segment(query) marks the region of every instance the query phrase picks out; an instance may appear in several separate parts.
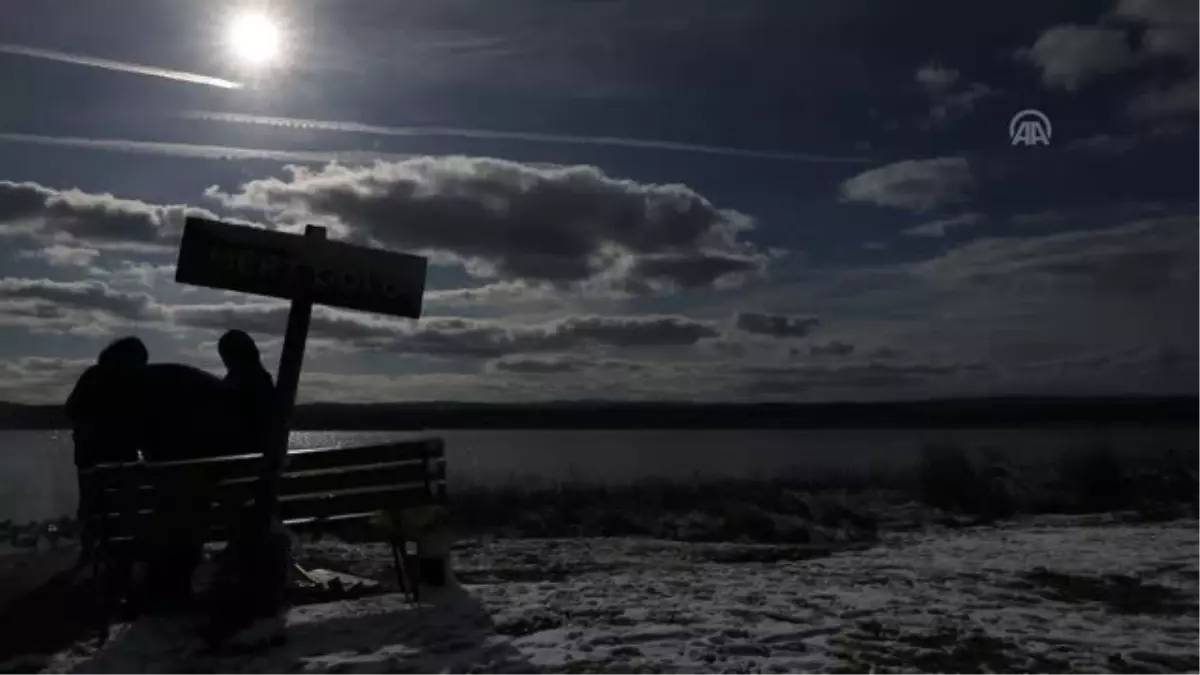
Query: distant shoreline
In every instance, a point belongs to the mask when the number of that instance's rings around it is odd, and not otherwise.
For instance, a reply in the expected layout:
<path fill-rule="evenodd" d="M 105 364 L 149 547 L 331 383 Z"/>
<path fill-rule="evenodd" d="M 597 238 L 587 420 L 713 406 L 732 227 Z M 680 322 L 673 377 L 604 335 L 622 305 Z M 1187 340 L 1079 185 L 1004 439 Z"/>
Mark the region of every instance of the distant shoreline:
<path fill-rule="evenodd" d="M 878 429 L 1095 428 L 1141 427 L 1197 429 L 1200 424 L 1200 398 L 1194 396 L 1129 397 L 1081 398 L 1010 397 L 891 402 L 773 403 L 721 403 L 581 401 L 534 403 L 469 403 L 443 402 L 355 404 L 313 403 L 297 406 L 293 430 L 402 431 L 429 429 L 560 429 L 583 430 L 635 429 Z M 61 406 L 0 403 L 0 430 L 60 430 L 68 426 Z"/>

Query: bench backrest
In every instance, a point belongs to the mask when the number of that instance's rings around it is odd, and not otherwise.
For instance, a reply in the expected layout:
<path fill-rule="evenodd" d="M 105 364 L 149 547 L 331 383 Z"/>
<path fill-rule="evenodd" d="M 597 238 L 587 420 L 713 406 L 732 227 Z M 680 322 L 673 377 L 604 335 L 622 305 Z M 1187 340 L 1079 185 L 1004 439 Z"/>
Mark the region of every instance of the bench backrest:
<path fill-rule="evenodd" d="M 435 437 L 416 437 L 372 445 L 290 450 L 281 476 L 279 508 L 283 521 L 293 528 L 371 518 L 378 510 L 440 502 L 446 498 L 446 473 L 443 440 Z M 152 463 L 102 464 L 83 472 L 85 492 L 94 496 L 81 513 L 86 523 L 103 540 L 132 539 L 145 532 L 160 501 L 159 490 L 207 483 L 214 505 L 209 511 L 209 540 L 218 541 L 225 538 L 224 524 L 237 517 L 251 503 L 263 459 L 261 455 L 246 455 Z"/>

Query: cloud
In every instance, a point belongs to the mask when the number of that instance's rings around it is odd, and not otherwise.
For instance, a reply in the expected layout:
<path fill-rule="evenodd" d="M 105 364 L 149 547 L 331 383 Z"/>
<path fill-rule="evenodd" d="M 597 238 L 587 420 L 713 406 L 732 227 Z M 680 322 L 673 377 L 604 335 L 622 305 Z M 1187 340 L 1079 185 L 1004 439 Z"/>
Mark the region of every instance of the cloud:
<path fill-rule="evenodd" d="M 95 362 L 87 359 L 71 359 L 50 357 L 26 356 L 18 358 L 0 360 L 0 400 L 9 401 L 24 401 L 36 403 L 59 403 L 64 402 L 78 377 L 88 367 Z"/>
<path fill-rule="evenodd" d="M 1190 364 L 1195 369 L 1196 354 L 1186 354 L 1171 346 L 1163 345 L 1137 346 L 1092 350 L 1081 353 L 1064 353 L 1059 349 L 1045 357 L 1029 359 L 1020 364 L 1022 368 L 1035 369 L 1054 369 L 1060 371 L 1080 370 L 1085 371 L 1101 368 L 1110 369 L 1154 369 L 1171 372 L 1176 372 Z"/>
<path fill-rule="evenodd" d="M 18 252 L 18 257 L 25 258 L 39 259 L 54 267 L 86 267 L 92 264 L 99 255 L 99 251 L 93 248 L 54 244 L 39 250 L 25 251 Z"/>
<path fill-rule="evenodd" d="M 1127 111 L 1130 116 L 1136 119 L 1154 119 L 1179 115 L 1195 116 L 1200 98 L 1200 82 L 1194 74 L 1190 79 L 1164 86 L 1145 89 L 1137 93 L 1129 102 Z"/>
<path fill-rule="evenodd" d="M 811 345 L 808 349 L 809 355 L 815 357 L 844 357 L 852 355 L 856 349 L 853 344 L 838 340 L 834 340 L 824 344 Z"/>
<path fill-rule="evenodd" d="M 1131 46 L 1125 31 L 1119 28 L 1088 25 L 1065 24 L 1052 27 L 1042 33 L 1032 47 L 1018 51 L 1018 57 L 1032 63 L 1040 69 L 1043 83 L 1048 87 L 1074 90 L 1083 84 L 1098 77 L 1128 70 L 1137 63 L 1138 57 Z"/>
<path fill-rule="evenodd" d="M 150 295 L 143 293 L 126 293 L 113 290 L 105 284 L 97 281 L 62 282 L 45 279 L 30 279 L 6 277 L 0 280 L 0 300 L 43 301 L 66 309 L 104 312 L 117 317 L 133 320 L 149 319 L 158 315 L 158 307 Z"/>
<path fill-rule="evenodd" d="M 1150 54 L 1187 56 L 1195 54 L 1197 49 L 1197 30 L 1198 12 L 1197 3 L 1186 0 L 1119 0 L 1111 13 L 1114 18 L 1126 20 L 1144 27 L 1141 43 L 1142 48 Z"/>
<path fill-rule="evenodd" d="M 904 230 L 903 234 L 908 236 L 925 237 L 944 237 L 949 229 L 975 225 L 982 221 L 984 217 L 979 213 L 967 213 L 957 216 L 927 222 Z"/>
<path fill-rule="evenodd" d="M 681 289 L 693 289 L 709 287 L 728 288 L 740 286 L 750 277 L 760 275 L 765 271 L 768 258 L 765 254 L 700 253 L 685 254 L 651 255 L 637 257 L 622 287 L 634 292 L 643 293 Z"/>
<path fill-rule="evenodd" d="M 1185 0 L 1119 0 L 1112 10 L 1099 18 L 1094 25 L 1065 24 L 1053 27 L 1042 33 L 1032 47 L 1018 51 L 1018 57 L 1034 64 L 1041 69 L 1045 86 L 1073 90 L 1097 78 L 1127 71 L 1155 61 L 1168 60 L 1181 61 L 1190 74 L 1184 80 L 1161 88 L 1141 91 L 1129 102 L 1128 114 L 1138 120 L 1179 114 L 1194 115 L 1197 108 L 1196 69 L 1199 43 L 1196 28 L 1199 12 L 1196 3 Z"/>
<path fill-rule="evenodd" d="M 50 280 L 6 277 L 0 280 L 0 325 L 19 326 L 41 333 L 67 333 L 81 335 L 106 335 L 120 327 L 139 325 L 161 326 L 163 318 L 162 309 L 149 294 L 141 293 L 128 293 L 115 290 L 100 281 L 63 282 Z"/>
<path fill-rule="evenodd" d="M 944 67 L 936 63 L 931 63 L 923 66 L 916 71 L 915 79 L 922 86 L 931 93 L 944 92 L 953 86 L 959 77 L 959 70 Z"/>
<path fill-rule="evenodd" d="M 986 238 L 974 241 L 937 258 L 914 265 L 912 269 L 919 276 L 955 284 L 966 282 L 991 282 L 1030 284 L 1042 281 L 1058 284 L 1082 284 L 1106 292 L 1151 293 L 1175 284 L 1196 284 L 1197 216 L 1187 215 L 1142 220 L 1106 229 L 1060 233 L 1037 237 Z"/>
<path fill-rule="evenodd" d="M 475 287 L 426 291 L 423 301 L 425 307 L 443 306 L 448 307 L 476 306 L 517 305 L 551 302 L 559 298 L 552 286 L 545 284 L 533 284 L 522 281 L 502 281 Z"/>
<path fill-rule="evenodd" d="M 937 97 L 930 112 L 931 118 L 938 123 L 960 117 L 974 110 L 977 103 L 987 97 L 995 95 L 997 91 L 985 84 L 977 82 L 973 82 L 963 89 Z"/>
<path fill-rule="evenodd" d="M 373 316 L 318 307 L 314 311 L 310 328 L 310 336 L 337 341 L 358 350 L 437 357 L 494 358 L 516 353 L 573 351 L 600 348 L 620 349 L 693 346 L 702 339 L 716 337 L 719 333 L 713 325 L 679 316 L 659 315 L 620 316 L 574 315 L 538 324 L 520 324 L 484 319 L 449 317 L 432 317 L 416 322 L 377 318 Z M 221 330 L 239 328 L 255 334 L 280 335 L 286 325 L 287 305 L 280 303 L 237 304 L 227 303 L 214 305 L 184 305 L 171 308 L 170 313 L 177 324 L 202 329 Z"/>
<path fill-rule="evenodd" d="M 821 396 L 837 395 L 837 392 L 854 391 L 871 399 L 870 390 L 885 390 L 884 396 L 898 396 L 906 394 L 927 396 L 934 392 L 938 383 L 947 386 L 967 376 L 977 377 L 987 372 L 987 367 L 980 363 L 968 362 L 929 362 L 889 363 L 869 362 L 831 365 L 805 364 L 790 364 L 774 366 L 748 366 L 742 368 L 745 378 L 739 385 L 739 389 L 754 397 L 771 397 L 776 396 L 795 397 L 806 394 Z"/>
<path fill-rule="evenodd" d="M 903 355 L 900 350 L 890 347 L 876 347 L 868 353 L 868 357 L 872 360 L 890 360 L 898 358 Z"/>
<path fill-rule="evenodd" d="M 613 178 L 592 166 L 538 167 L 497 159 L 460 157 L 426 157 L 353 169 L 332 164 L 318 171 L 290 165 L 287 178 L 253 180 L 231 194 L 211 187 L 207 194 L 229 207 L 256 210 L 284 220 L 330 221 L 347 226 L 353 234 L 391 248 L 426 252 L 438 258 L 462 261 L 466 270 L 477 277 L 551 284 L 563 289 L 598 283 L 633 291 L 727 285 L 766 266 L 767 256 L 742 237 L 755 226 L 750 216 L 718 208 L 687 186 L 644 184 Z"/>
<path fill-rule="evenodd" d="M 1112 155 L 1122 154 L 1136 147 L 1139 141 L 1138 137 L 1134 135 L 1117 135 L 1103 133 L 1073 140 L 1067 144 L 1067 148 L 1072 149 Z"/>
<path fill-rule="evenodd" d="M 488 363 L 490 369 L 511 373 L 537 375 L 547 375 L 595 371 L 638 372 L 647 370 L 647 364 L 631 361 L 612 359 L 599 359 L 561 354 L 552 355 L 534 355 L 506 356 Z"/>
<path fill-rule="evenodd" d="M 864 172 L 845 181 L 841 186 L 841 199 L 846 202 L 860 202 L 920 212 L 929 210 L 946 204 L 964 201 L 975 183 L 970 165 L 964 157 L 943 157 L 923 160 L 906 160 Z"/>
<path fill-rule="evenodd" d="M 131 284 L 154 289 L 160 279 L 173 279 L 175 268 L 174 264 L 157 264 L 126 260 L 118 263 L 116 268 L 106 268 L 94 266 L 89 269 L 90 276 L 101 279 L 110 284 Z"/>
<path fill-rule="evenodd" d="M 970 82 L 959 88 L 955 86 L 959 81 L 959 71 L 936 63 L 929 63 L 916 70 L 915 80 L 931 98 L 932 106 L 929 115 L 931 121 L 938 123 L 949 121 L 970 112 L 980 100 L 997 93 L 994 89 L 980 82 Z"/>
<path fill-rule="evenodd" d="M 1015 214 L 1009 219 L 1011 224 L 1019 226 L 1037 226 L 1058 223 L 1067 218 L 1070 212 L 1060 209 L 1049 209 L 1045 210 Z"/>
<path fill-rule="evenodd" d="M 752 312 L 739 312 L 736 317 L 736 326 L 740 331 L 755 335 L 763 335 L 778 338 L 797 338 L 807 336 L 821 324 L 819 317 L 811 316 L 768 314 Z"/>
<path fill-rule="evenodd" d="M 30 182 L 0 181 L 0 236 L 29 237 L 47 244 L 86 245 L 96 249 L 147 251 L 166 250 L 177 243 L 187 216 L 217 218 L 212 212 L 183 205 L 158 205 L 136 200 L 118 198 L 108 193 L 88 193 L 76 189 L 58 190 Z"/>

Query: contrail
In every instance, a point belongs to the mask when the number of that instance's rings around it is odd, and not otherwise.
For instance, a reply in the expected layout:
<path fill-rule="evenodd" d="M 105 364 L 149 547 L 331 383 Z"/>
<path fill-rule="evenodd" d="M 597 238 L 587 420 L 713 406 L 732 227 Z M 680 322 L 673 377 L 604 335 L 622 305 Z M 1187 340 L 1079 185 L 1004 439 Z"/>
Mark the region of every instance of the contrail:
<path fill-rule="evenodd" d="M 395 127 L 371 125 L 354 122 L 335 121 L 204 111 L 187 111 L 182 116 L 187 119 L 352 133 L 399 137 L 430 136 L 521 141 L 539 143 L 608 146 L 642 149 L 697 153 L 733 157 L 794 162 L 835 163 L 871 163 L 874 159 L 867 157 L 762 151 L 735 147 L 605 136 L 585 136 L 513 131 L 514 132 L 452 127 Z"/>
<path fill-rule="evenodd" d="M 229 89 L 242 89 L 244 85 L 237 82 L 199 74 L 101 58 L 11 44 L 0 43 L 0 53 L 10 54 L 44 59 L 129 73 L 145 75 L 178 81 Z"/>
<path fill-rule="evenodd" d="M 50 146 L 186 158 L 221 160 L 260 160 L 307 163 L 325 163 L 333 161 L 348 163 L 369 163 L 380 159 L 397 160 L 411 159 L 414 155 L 357 151 L 308 151 L 278 150 L 212 145 L 139 141 L 123 139 L 106 139 L 75 137 L 65 137 L 12 133 L 0 133 L 0 142 L 23 143 Z"/>

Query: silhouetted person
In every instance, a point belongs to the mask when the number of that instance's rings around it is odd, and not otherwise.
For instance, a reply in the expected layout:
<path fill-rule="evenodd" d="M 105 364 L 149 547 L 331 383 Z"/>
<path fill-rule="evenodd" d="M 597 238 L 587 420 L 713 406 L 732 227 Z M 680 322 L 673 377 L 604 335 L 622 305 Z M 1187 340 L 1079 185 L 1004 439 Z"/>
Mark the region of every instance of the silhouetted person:
<path fill-rule="evenodd" d="M 142 406 L 138 429 L 142 454 L 148 462 L 155 462 L 202 458 L 238 454 L 232 446 L 238 424 L 235 403 L 222 379 L 211 373 L 190 365 L 174 363 L 151 363 L 144 370 L 140 381 L 142 389 Z"/>
<path fill-rule="evenodd" d="M 272 614 L 283 605 L 289 564 L 287 536 L 278 520 L 272 516 L 270 527 L 266 533 L 253 529 L 258 520 L 251 511 L 251 517 L 242 520 L 238 531 L 230 542 L 217 573 L 209 636 L 212 640 L 226 630 L 235 630 L 247 621 Z M 239 453 L 262 455 L 277 438 L 274 434 L 278 426 L 276 391 L 272 377 L 262 365 L 259 349 L 249 334 L 240 330 L 229 330 L 218 340 L 218 351 L 227 369 L 223 382 L 230 392 L 237 428 Z M 255 490 L 255 504 L 262 495 Z"/>
<path fill-rule="evenodd" d="M 273 429 L 275 405 L 275 389 L 273 379 L 262 364 L 259 349 L 251 336 L 242 330 L 229 330 L 218 340 L 218 352 L 227 370 L 224 383 L 230 390 L 238 424 L 241 449 L 246 453 L 262 453 Z"/>
<path fill-rule="evenodd" d="M 91 556 L 95 533 L 83 519 L 84 513 L 92 507 L 96 497 L 88 479 L 88 470 L 100 463 L 137 461 L 138 455 L 137 421 L 140 414 L 140 377 L 148 362 L 148 351 L 140 339 L 130 336 L 116 340 L 101 351 L 96 364 L 88 368 L 80 377 L 65 404 L 65 410 L 73 431 L 74 461 L 77 468 L 79 503 L 77 514 L 81 521 L 82 563 Z"/>
<path fill-rule="evenodd" d="M 208 458 L 245 453 L 250 445 L 247 436 L 250 416 L 242 386 L 233 386 L 234 382 L 256 382 L 244 345 L 234 345 L 233 350 L 238 378 L 224 380 L 200 369 L 182 364 L 165 363 L 148 365 L 142 379 L 145 418 L 140 431 L 143 454 L 149 462 Z M 150 608 L 164 613 L 191 608 L 193 573 L 201 561 L 216 486 L 199 472 L 188 472 L 173 480 L 162 479 L 156 491 L 162 498 L 158 506 L 159 524 L 156 552 L 147 573 Z"/>

